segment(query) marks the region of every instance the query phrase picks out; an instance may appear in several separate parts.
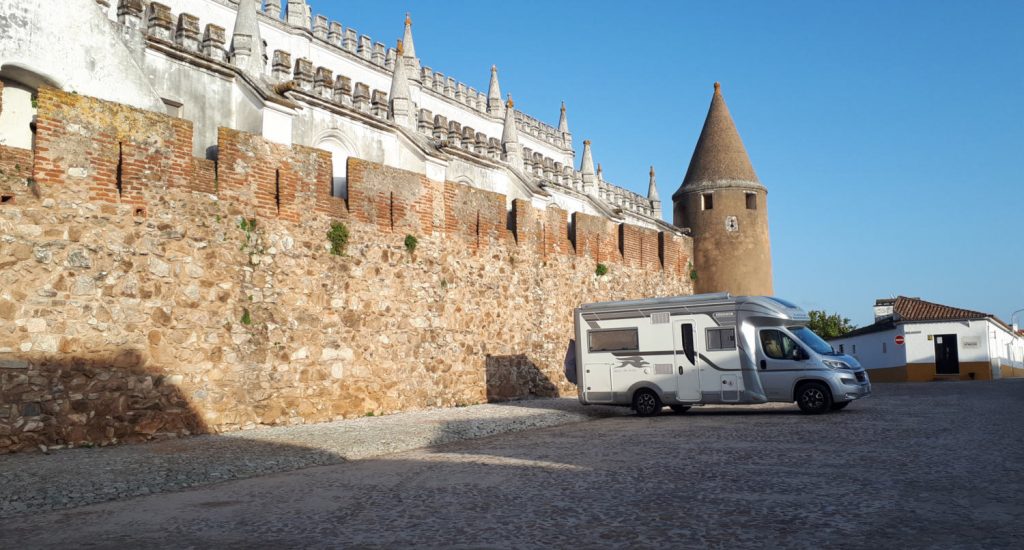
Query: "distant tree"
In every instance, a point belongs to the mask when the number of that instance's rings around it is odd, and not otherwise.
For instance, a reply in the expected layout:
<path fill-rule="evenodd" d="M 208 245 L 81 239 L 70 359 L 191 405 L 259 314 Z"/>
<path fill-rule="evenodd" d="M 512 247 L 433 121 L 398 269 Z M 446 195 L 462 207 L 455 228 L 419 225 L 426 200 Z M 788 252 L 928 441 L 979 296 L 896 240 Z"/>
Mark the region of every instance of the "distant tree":
<path fill-rule="evenodd" d="M 809 313 L 810 321 L 807 326 L 817 334 L 823 338 L 833 338 L 843 336 L 857 327 L 852 324 L 849 318 L 843 317 L 837 313 L 829 314 L 822 310 L 811 310 Z"/>

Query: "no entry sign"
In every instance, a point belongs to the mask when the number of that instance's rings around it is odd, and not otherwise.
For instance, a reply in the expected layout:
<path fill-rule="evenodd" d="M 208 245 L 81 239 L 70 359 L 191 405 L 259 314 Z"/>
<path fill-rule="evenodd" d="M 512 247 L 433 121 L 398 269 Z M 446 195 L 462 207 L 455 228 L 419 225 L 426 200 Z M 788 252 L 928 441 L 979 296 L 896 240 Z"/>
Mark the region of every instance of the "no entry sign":
<path fill-rule="evenodd" d="M 895 343 L 898 345 L 903 345 L 905 340 L 903 335 L 897 335 L 895 338 Z"/>

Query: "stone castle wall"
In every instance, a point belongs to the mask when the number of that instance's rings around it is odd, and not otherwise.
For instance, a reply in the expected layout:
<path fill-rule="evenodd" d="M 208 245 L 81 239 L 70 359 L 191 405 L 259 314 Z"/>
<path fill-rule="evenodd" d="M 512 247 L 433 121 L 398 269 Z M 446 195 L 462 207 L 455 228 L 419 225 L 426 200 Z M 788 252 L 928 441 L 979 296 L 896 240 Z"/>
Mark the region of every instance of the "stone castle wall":
<path fill-rule="evenodd" d="M 429 407 L 445 407 L 534 395 L 575 394 L 561 372 L 561 361 L 572 330 L 572 309 L 584 302 L 692 293 L 687 268 L 692 252 L 690 239 L 549 208 L 541 211 L 518 199 L 508 211 L 504 196 L 350 158 L 348 201 L 331 196 L 331 157 L 321 150 L 272 144 L 259 137 L 222 128 L 216 162 L 193 158 L 189 122 L 42 87 L 34 152 L 0 147 L 0 194 L 11 198 L 0 205 L 0 450 L 32 449 L 40 445 L 99 445 L 275 425 L 303 423 Z M 350 231 L 343 255 L 333 255 L 327 233 L 340 222 Z M 22 162 L 32 166 L 31 177 L 7 169 Z M 610 268 L 606 276 L 594 274 L 599 261 Z"/>

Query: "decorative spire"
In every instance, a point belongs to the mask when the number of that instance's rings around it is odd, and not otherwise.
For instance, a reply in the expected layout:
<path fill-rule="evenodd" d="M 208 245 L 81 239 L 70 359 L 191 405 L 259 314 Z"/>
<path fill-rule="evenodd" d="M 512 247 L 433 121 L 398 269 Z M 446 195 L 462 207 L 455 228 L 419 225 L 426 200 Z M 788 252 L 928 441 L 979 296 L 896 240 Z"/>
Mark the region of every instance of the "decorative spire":
<path fill-rule="evenodd" d="M 398 55 L 399 62 L 396 62 L 389 96 L 390 115 L 394 122 L 409 129 L 415 129 L 415 123 L 409 87 L 408 70 L 405 63 L 401 62 L 403 49 L 403 41 L 398 41 L 396 48 Z"/>
<path fill-rule="evenodd" d="M 657 212 L 660 208 L 660 198 L 658 194 L 656 183 L 655 169 L 651 165 L 649 176 L 649 185 L 647 198 L 652 204 L 652 206 Z"/>
<path fill-rule="evenodd" d="M 591 144 L 590 140 L 585 140 L 580 171 L 583 183 L 582 193 L 589 195 L 597 196 L 598 190 L 597 179 L 595 175 L 594 164 L 591 148 Z"/>
<path fill-rule="evenodd" d="M 591 140 L 585 140 L 580 171 L 584 175 L 595 175 L 594 163 L 591 148 Z"/>
<path fill-rule="evenodd" d="M 501 114 L 503 106 L 501 96 L 501 92 L 498 78 L 498 74 L 496 65 L 492 65 L 488 95 L 488 102 L 487 109 L 488 113 L 495 115 Z"/>
<path fill-rule="evenodd" d="M 502 143 L 505 153 L 505 160 L 511 164 L 513 168 L 520 169 L 523 167 L 522 147 L 518 140 L 518 135 L 515 120 L 515 114 L 514 103 L 510 94 L 506 104 Z"/>
<path fill-rule="evenodd" d="M 717 81 L 714 86 L 714 93 L 704 125 L 682 184 L 673 196 L 674 201 L 681 194 L 684 188 L 723 181 L 748 183 L 760 187 L 761 185 L 750 161 L 721 92 L 721 86 Z"/>
<path fill-rule="evenodd" d="M 565 103 L 563 100 L 561 103 L 560 116 L 558 126 L 558 131 L 564 134 L 569 133 L 568 122 L 567 124 L 566 108 Z"/>
<path fill-rule="evenodd" d="M 599 181 L 603 181 L 603 169 L 601 163 L 597 163 L 597 167 L 596 174 Z"/>
<path fill-rule="evenodd" d="M 404 26 L 404 35 L 403 42 L 405 47 L 404 54 L 407 57 L 412 58 L 416 58 L 415 46 L 414 45 L 412 33 L 412 20 L 409 12 L 407 11 Z"/>
<path fill-rule="evenodd" d="M 266 61 L 264 57 L 263 46 L 257 19 L 258 3 L 254 0 L 241 0 L 239 6 L 231 41 L 232 59 L 234 65 L 250 75 L 257 76 L 262 76 L 266 66 Z"/>

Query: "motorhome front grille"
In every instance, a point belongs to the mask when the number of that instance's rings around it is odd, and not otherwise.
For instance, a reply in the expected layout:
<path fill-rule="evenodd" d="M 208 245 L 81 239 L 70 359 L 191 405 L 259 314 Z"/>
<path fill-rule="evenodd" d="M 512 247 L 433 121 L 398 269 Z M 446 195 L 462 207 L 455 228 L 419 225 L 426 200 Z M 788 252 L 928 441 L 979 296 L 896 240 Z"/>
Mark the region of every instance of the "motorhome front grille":
<path fill-rule="evenodd" d="M 867 379 L 865 373 L 861 372 L 857 372 L 856 374 L 856 378 L 858 382 L 863 382 Z"/>

